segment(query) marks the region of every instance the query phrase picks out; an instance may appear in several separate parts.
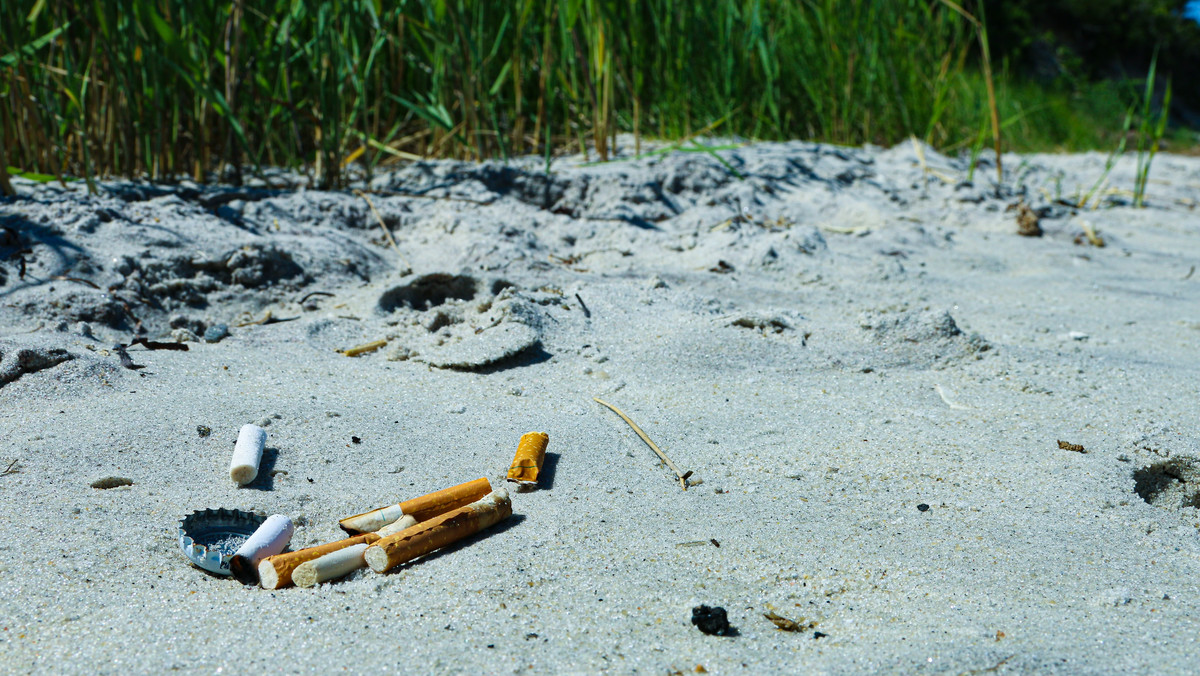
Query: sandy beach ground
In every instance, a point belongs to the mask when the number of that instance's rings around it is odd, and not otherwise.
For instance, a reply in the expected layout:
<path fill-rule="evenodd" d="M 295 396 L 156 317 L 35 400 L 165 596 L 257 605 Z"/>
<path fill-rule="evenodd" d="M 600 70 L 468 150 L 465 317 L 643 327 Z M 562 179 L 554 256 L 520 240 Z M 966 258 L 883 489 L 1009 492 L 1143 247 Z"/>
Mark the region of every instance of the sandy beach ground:
<path fill-rule="evenodd" d="M 183 672 L 630 673 L 1180 673 L 1194 670 L 1200 653 L 1200 271 L 1200 158 L 1156 157 L 1144 209 L 1131 206 L 1135 158 L 1123 158 L 1085 209 L 1070 207 L 1102 177 L 1104 155 L 1003 156 L 1007 182 L 997 189 L 990 161 L 968 178 L 968 162 L 904 144 L 888 150 L 791 142 L 588 165 L 582 158 L 483 164 L 425 162 L 361 183 L 367 194 L 296 189 L 284 175 L 241 188 L 105 183 L 100 195 L 20 182 L 20 197 L 0 203 L 0 600 L 0 672 Z M 297 524 L 292 549 L 338 539 L 338 519 L 483 476 L 501 486 L 521 433 L 547 431 L 550 451 L 539 490 L 512 494 L 514 516 L 486 532 L 382 575 L 367 570 L 309 589 L 262 590 L 191 567 L 176 542 L 179 518 L 197 509 L 221 507 L 287 515 Z M 265 425 L 268 445 L 259 479 L 242 489 L 228 479 L 233 442 L 244 423 Z M 687 492 L 626 424 L 592 397 L 623 408 L 682 470 L 693 472 Z M 706 636 L 689 622 L 697 604 L 725 607 L 736 636 Z M 187 352 L 128 347 L 128 369 L 113 346 L 138 338 L 187 344 Z M 1022 199 L 1044 234 L 1017 235 Z M 378 339 L 387 346 L 352 359 L 336 351 Z M 781 631 L 764 614 L 793 619 L 803 631 Z M 112 476 L 133 484 L 106 490 L 90 484 Z"/>

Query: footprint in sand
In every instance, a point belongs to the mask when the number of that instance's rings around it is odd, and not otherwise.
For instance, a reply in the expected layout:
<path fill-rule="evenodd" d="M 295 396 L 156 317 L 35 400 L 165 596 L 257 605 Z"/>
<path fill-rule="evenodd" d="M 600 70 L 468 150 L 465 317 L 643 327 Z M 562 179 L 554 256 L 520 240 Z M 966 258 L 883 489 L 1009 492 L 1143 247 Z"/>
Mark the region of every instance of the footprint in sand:
<path fill-rule="evenodd" d="M 394 346 L 387 355 L 390 360 L 415 360 L 435 367 L 460 370 L 477 370 L 497 365 L 539 346 L 542 335 L 542 315 L 533 303 L 526 299 L 514 285 L 502 279 L 482 280 L 464 274 L 435 273 L 413 276 L 382 294 L 378 302 L 377 311 L 395 321 L 395 327 L 387 336 Z"/>

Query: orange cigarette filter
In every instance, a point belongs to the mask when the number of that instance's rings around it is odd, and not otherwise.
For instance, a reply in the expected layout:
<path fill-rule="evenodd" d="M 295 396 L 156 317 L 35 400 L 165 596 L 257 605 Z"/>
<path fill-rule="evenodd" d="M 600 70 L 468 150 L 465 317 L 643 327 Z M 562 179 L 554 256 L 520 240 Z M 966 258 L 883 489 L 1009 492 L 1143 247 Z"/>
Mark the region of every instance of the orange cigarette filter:
<path fill-rule="evenodd" d="M 397 520 L 405 515 L 411 515 L 417 522 L 421 522 L 471 503 L 485 496 L 493 490 L 487 478 L 481 478 L 476 480 L 457 485 L 393 505 L 343 519 L 339 523 L 344 530 L 351 534 L 375 531 Z"/>
<path fill-rule="evenodd" d="M 366 533 L 338 541 L 269 557 L 260 562 L 259 567 L 260 585 L 266 589 L 278 589 L 292 584 L 292 574 L 299 565 L 338 550 L 361 543 L 371 544 L 381 538 L 376 533 Z"/>
<path fill-rule="evenodd" d="M 548 444 L 548 434 L 540 432 L 530 432 L 521 436 L 515 456 L 507 475 L 507 481 L 519 483 L 523 486 L 532 486 L 536 485 L 544 461 L 546 448 Z"/>
<path fill-rule="evenodd" d="M 479 500 L 411 527 L 399 533 L 379 539 L 364 551 L 365 562 L 377 573 L 383 573 L 398 565 L 446 546 L 494 525 L 512 515 L 512 506 L 507 491 L 500 489 Z"/>

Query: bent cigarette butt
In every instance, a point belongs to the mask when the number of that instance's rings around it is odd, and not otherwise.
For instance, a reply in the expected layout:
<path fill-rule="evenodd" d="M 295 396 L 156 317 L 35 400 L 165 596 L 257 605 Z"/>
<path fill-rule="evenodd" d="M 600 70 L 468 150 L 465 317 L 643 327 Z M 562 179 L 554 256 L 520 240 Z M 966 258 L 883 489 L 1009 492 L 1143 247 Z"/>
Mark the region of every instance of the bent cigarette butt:
<path fill-rule="evenodd" d="M 374 533 L 366 533 L 338 541 L 307 548 L 284 554 L 277 554 L 266 558 L 259 562 L 258 569 L 260 584 L 264 589 L 278 589 L 293 583 L 296 569 L 303 564 L 339 550 L 359 544 L 370 544 L 382 537 Z"/>
<path fill-rule="evenodd" d="M 327 554 L 299 565 L 294 572 L 292 578 L 296 585 L 300 587 L 310 587 L 322 582 L 342 577 L 356 570 L 366 567 L 364 552 L 370 546 L 366 543 L 360 543 Z"/>
<path fill-rule="evenodd" d="M 253 481 L 257 475 L 267 435 L 265 429 L 255 425 L 247 424 L 240 429 L 230 466 L 230 478 L 239 485 L 245 485 Z"/>
<path fill-rule="evenodd" d="M 521 436 L 513 462 L 508 471 L 507 481 L 519 483 L 524 486 L 532 486 L 536 485 L 544 461 L 546 448 L 548 443 L 548 435 L 541 432 L 530 432 Z"/>
<path fill-rule="evenodd" d="M 511 500 L 506 490 L 498 489 L 479 500 L 419 524 L 397 534 L 380 539 L 366 549 L 364 557 L 368 565 L 377 573 L 383 573 L 400 564 L 431 552 L 496 524 L 512 514 Z"/>
<path fill-rule="evenodd" d="M 400 519 L 404 515 L 412 515 L 418 523 L 478 500 L 492 491 L 490 483 L 485 477 L 476 480 L 457 485 L 393 505 L 343 519 L 338 523 L 344 530 L 351 533 L 373 532 Z"/>
<path fill-rule="evenodd" d="M 234 577 L 244 583 L 249 584 L 258 583 L 258 566 L 263 559 L 281 552 L 286 546 L 294 532 L 294 526 L 290 518 L 277 514 L 269 517 L 242 545 L 230 560 L 230 569 Z"/>

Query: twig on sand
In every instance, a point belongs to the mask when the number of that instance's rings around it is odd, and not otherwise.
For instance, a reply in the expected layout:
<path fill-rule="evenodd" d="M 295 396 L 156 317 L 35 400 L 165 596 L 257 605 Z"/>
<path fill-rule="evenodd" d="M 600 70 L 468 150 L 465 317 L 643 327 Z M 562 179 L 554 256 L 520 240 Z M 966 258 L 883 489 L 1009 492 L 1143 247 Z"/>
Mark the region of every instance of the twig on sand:
<path fill-rule="evenodd" d="M 299 316 L 289 317 L 274 317 L 271 310 L 266 310 L 263 317 L 257 320 L 253 319 L 239 323 L 236 326 L 240 328 L 244 327 L 260 325 L 266 325 L 287 322 L 296 320 L 300 318 Z"/>
<path fill-rule="evenodd" d="M 313 291 L 308 293 L 297 301 L 297 303 L 302 304 L 314 296 L 333 297 L 336 295 L 329 292 L 317 291 Z"/>
<path fill-rule="evenodd" d="M 1089 222 L 1081 220 L 1080 223 L 1087 241 L 1092 245 L 1102 249 L 1106 244 L 1105 240 L 1097 234 L 1096 230 Z"/>
<path fill-rule="evenodd" d="M 957 183 L 957 179 L 944 173 L 931 168 L 928 166 L 923 147 L 915 135 L 909 137 L 918 160 L 919 165 L 923 173 L 934 176 L 944 183 L 949 184 Z"/>
<path fill-rule="evenodd" d="M 61 275 L 56 275 L 51 277 L 51 279 L 63 281 L 68 281 L 83 284 L 89 286 L 94 289 L 100 290 L 100 287 L 95 283 L 85 279 Z"/>
<path fill-rule="evenodd" d="M 946 392 L 940 384 L 935 384 L 935 389 L 944 403 L 946 403 L 948 407 L 954 410 L 973 410 L 973 407 L 959 403 L 950 399 Z"/>
<path fill-rule="evenodd" d="M 375 351 L 387 345 L 387 339 L 382 339 L 370 342 L 349 348 L 337 351 L 347 357 L 356 357 L 363 354 Z"/>
<path fill-rule="evenodd" d="M 5 476 L 18 473 L 20 471 L 17 466 L 20 459 L 14 459 L 1 473 L 0 471 L 0 476 Z"/>
<path fill-rule="evenodd" d="M 412 268 L 411 266 L 400 251 L 396 242 L 390 230 L 368 195 L 361 190 L 354 190 L 355 194 L 359 196 L 365 200 L 376 219 L 385 236 L 387 241 L 400 258 L 406 267 Z"/>
<path fill-rule="evenodd" d="M 377 189 L 369 191 L 373 194 L 418 199 L 423 199 L 458 202 L 463 202 L 483 206 L 487 206 L 494 203 L 496 199 L 488 200 L 478 200 L 462 197 L 423 194 Z"/>
<path fill-rule="evenodd" d="M 665 463 L 669 468 L 675 472 L 678 477 L 683 490 L 687 491 L 687 479 L 692 474 L 691 470 L 685 473 L 680 471 L 674 464 L 646 434 L 624 413 L 616 407 L 598 398 L 594 398 L 594 401 L 610 409 L 622 418 L 635 432 Z"/>

